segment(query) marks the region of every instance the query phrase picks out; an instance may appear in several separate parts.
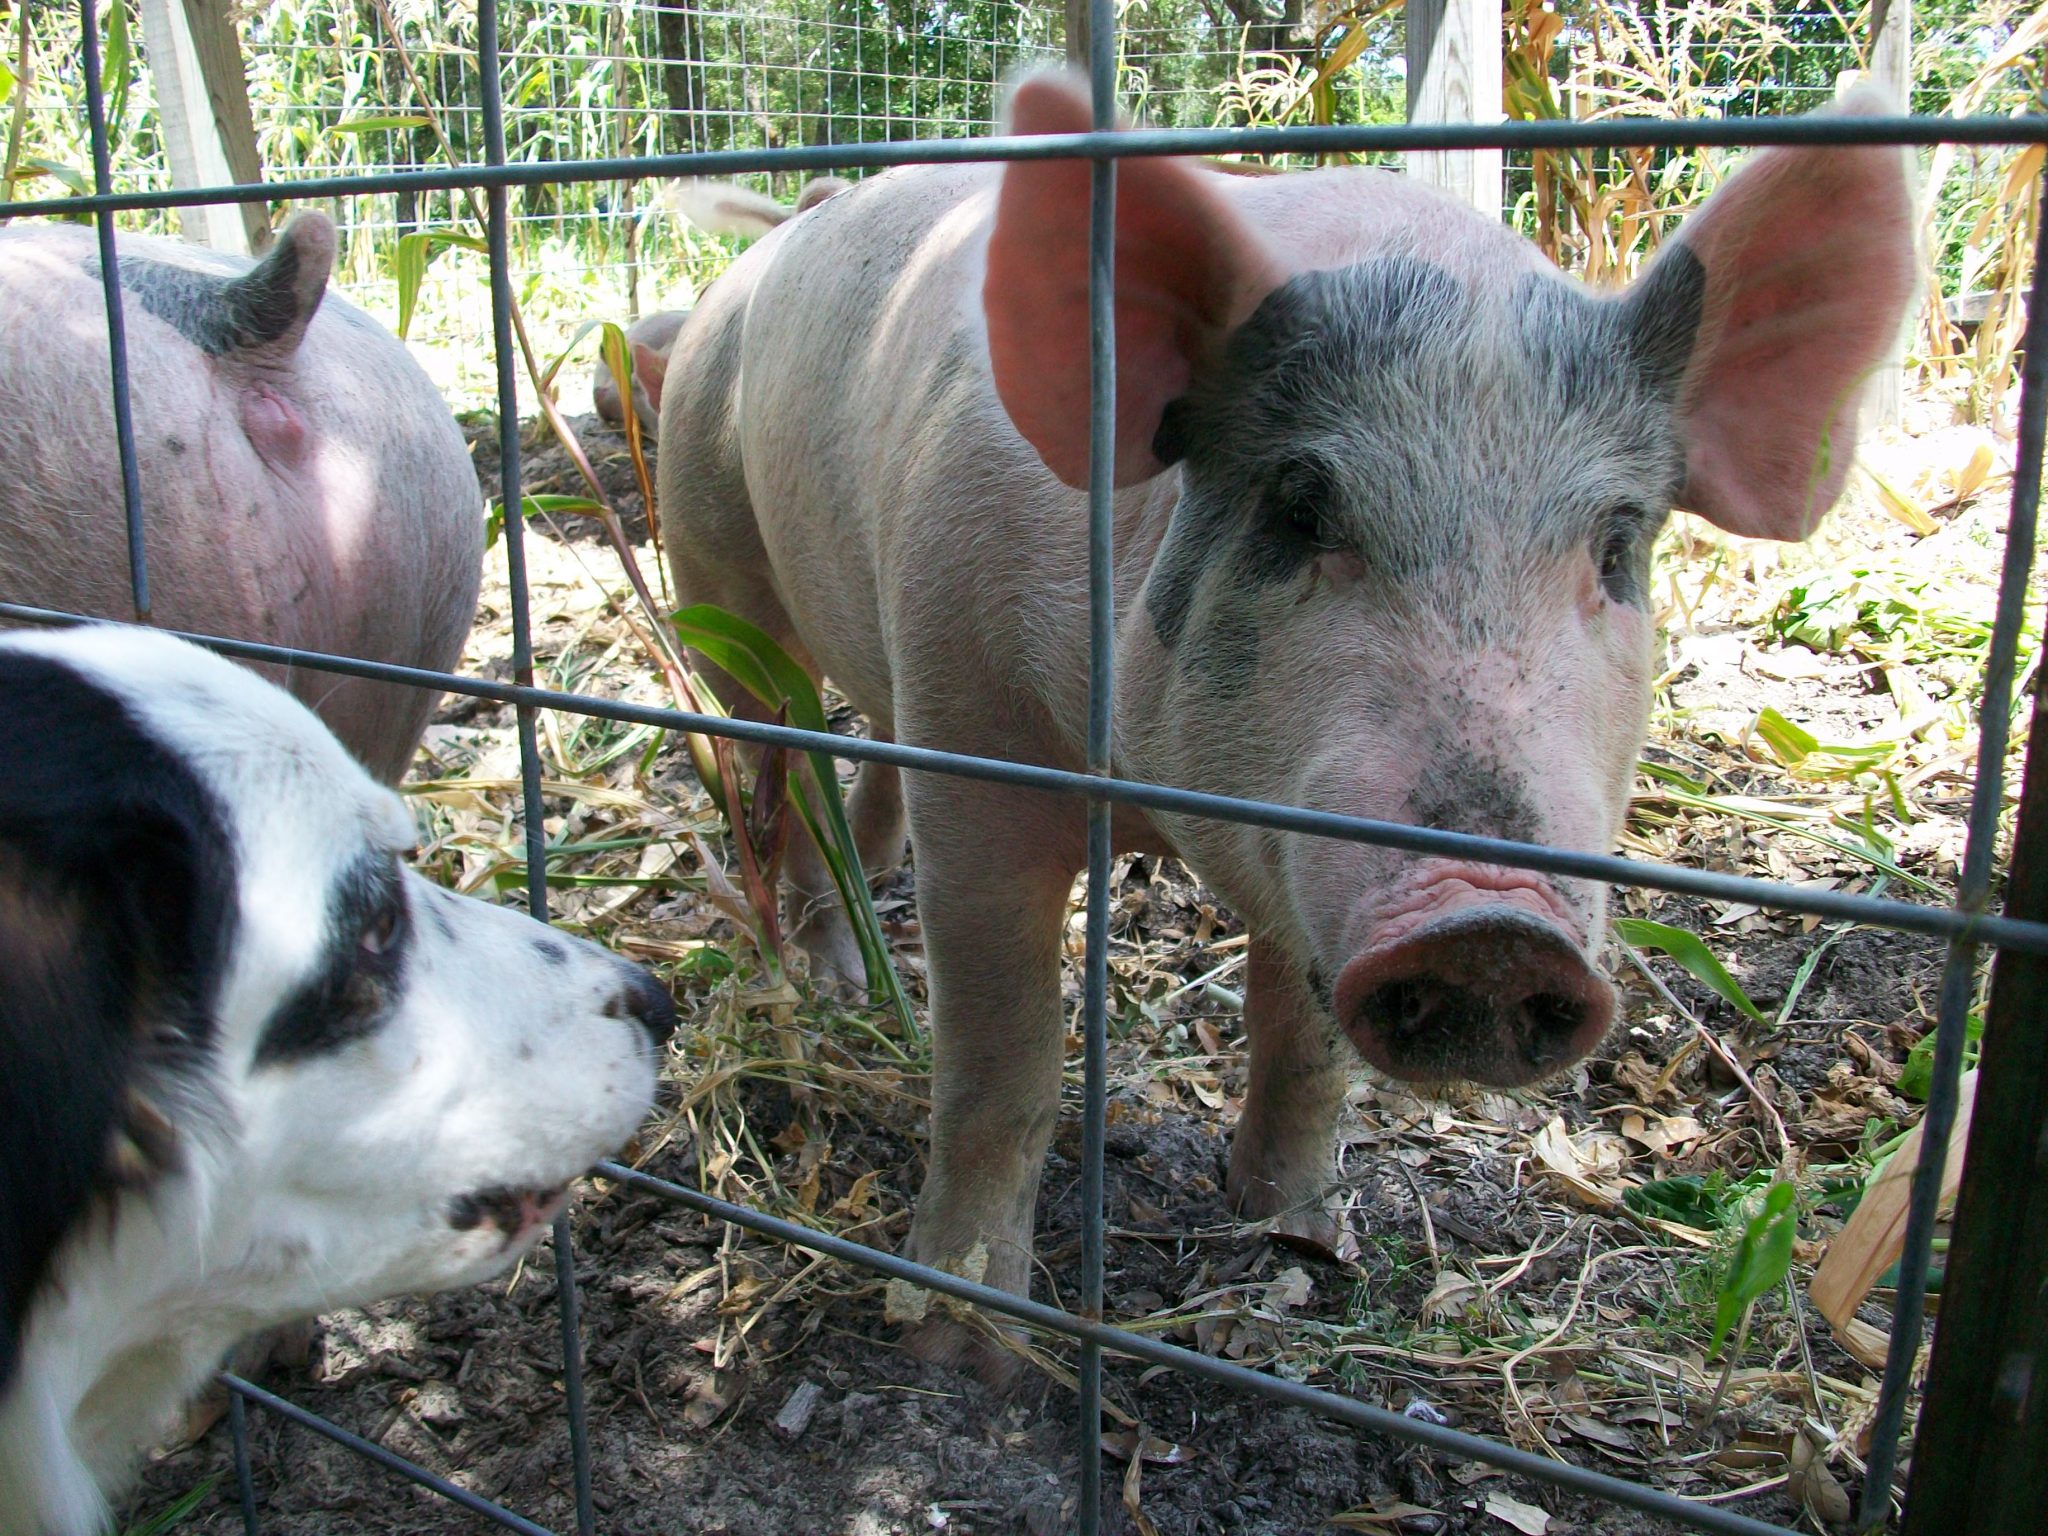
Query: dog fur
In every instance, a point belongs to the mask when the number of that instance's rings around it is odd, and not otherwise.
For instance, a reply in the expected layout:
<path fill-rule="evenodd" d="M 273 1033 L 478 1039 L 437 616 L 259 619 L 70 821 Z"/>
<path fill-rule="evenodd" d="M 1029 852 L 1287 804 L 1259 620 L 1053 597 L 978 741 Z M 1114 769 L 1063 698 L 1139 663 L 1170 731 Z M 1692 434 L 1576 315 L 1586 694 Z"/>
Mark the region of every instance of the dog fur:
<path fill-rule="evenodd" d="M 487 1279 L 531 1246 L 581 1171 L 625 1142 L 648 1109 L 673 1006 L 646 972 L 511 911 L 449 893 L 403 867 L 415 830 L 401 800 L 369 777 L 304 707 L 270 684 L 202 650 L 146 631 L 110 626 L 0 635 L 0 1248 L 0 1536 L 85 1536 L 99 1530 L 154 1434 L 240 1337 L 330 1309 Z"/>

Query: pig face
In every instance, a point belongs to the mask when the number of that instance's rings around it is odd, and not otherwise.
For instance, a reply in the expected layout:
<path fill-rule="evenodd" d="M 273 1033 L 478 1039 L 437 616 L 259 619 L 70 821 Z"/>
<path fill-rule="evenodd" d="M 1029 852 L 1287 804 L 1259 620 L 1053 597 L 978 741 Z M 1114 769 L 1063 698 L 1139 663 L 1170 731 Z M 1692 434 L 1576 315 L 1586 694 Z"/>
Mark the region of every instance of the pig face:
<path fill-rule="evenodd" d="M 1139 601 L 1159 654 L 1158 709 L 1131 729 L 1174 782 L 1231 783 L 1237 793 L 1342 813 L 1597 852 L 1612 845 L 1648 707 L 1648 555 L 1685 471 L 1674 400 L 1699 313 L 1698 263 L 1682 263 L 1628 304 L 1603 304 L 1537 272 L 1485 299 L 1435 263 L 1396 255 L 1290 278 L 1232 334 L 1218 363 L 1165 411 L 1154 451 L 1181 462 L 1181 496 Z M 1604 888 L 1488 867 L 1183 818 L 1174 840 L 1265 931 L 1289 935 L 1314 986 L 1369 1062 L 1397 1076 L 1519 1083 L 1584 1053 L 1610 1022 L 1612 992 L 1579 958 L 1599 947 Z M 1232 739 L 1220 760 L 1212 730 L 1218 708 L 1272 711 L 1269 729 Z"/>
<path fill-rule="evenodd" d="M 1736 532 L 1801 538 L 1841 489 L 1862 374 L 1895 327 L 1910 283 L 1909 201 L 1896 151 L 1766 153 L 1723 188 L 1625 296 L 1601 297 L 1567 282 L 1496 225 L 1412 187 L 1309 178 L 1277 208 L 1299 227 L 1358 231 L 1288 251 L 1207 176 L 1168 162 L 1125 162 L 1118 175 L 1116 480 L 1171 508 L 1119 646 L 1118 733 L 1124 772 L 1226 794 L 1593 853 L 1613 846 L 1648 712 L 1650 548 L 1671 506 L 1691 506 Z M 1426 857 L 1184 817 L 1164 821 L 1173 845 L 1293 960 L 1322 1011 L 1372 1065 L 1400 1078 L 1522 1084 L 1575 1060 L 1599 1042 L 1615 1014 L 1614 988 L 1598 973 L 1605 889 L 1492 864 Z M 1085 172 L 1045 161 L 1006 170 L 983 293 L 996 386 L 1014 424 L 1069 486 L 1086 484 L 1085 265 L 1047 256 L 1044 235 L 1085 192 Z M 1020 130 L 1072 132 L 1088 125 L 1079 97 L 1033 81 L 1016 98 Z"/>

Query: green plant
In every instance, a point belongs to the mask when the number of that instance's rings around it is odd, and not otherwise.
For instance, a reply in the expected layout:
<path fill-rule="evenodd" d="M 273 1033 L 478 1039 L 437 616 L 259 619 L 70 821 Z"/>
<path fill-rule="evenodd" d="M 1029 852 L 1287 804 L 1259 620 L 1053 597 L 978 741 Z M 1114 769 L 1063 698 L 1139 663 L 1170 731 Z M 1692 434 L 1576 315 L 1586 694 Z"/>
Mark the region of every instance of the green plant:
<path fill-rule="evenodd" d="M 1767 1024 L 1767 1019 L 1705 943 L 1689 930 L 1644 919 L 1617 918 L 1611 923 L 1615 936 L 1625 945 L 1656 950 L 1665 954 L 1754 1023 Z"/>
<path fill-rule="evenodd" d="M 212 1492 L 220 1479 L 217 1475 L 206 1479 L 183 1494 L 153 1515 L 142 1518 L 124 1528 L 120 1536 L 162 1536 L 184 1522 Z"/>
<path fill-rule="evenodd" d="M 1709 1350 L 1718 1351 L 1731 1328 L 1741 1325 L 1734 1352 L 1739 1355 L 1750 1310 L 1758 1299 L 1782 1282 L 1789 1272 L 1798 1214 L 1794 1186 L 1781 1179 L 1770 1184 L 1756 1213 L 1746 1221 L 1717 1289 L 1714 1330 Z"/>
<path fill-rule="evenodd" d="M 808 752 L 787 770 L 788 800 L 825 861 L 851 921 L 865 966 L 871 997 L 892 1007 L 906 1039 L 918 1040 L 916 1021 L 892 963 L 846 814 L 834 760 L 827 752 Z M 699 603 L 674 614 L 671 625 L 682 644 L 698 651 L 726 672 L 778 718 L 806 731 L 830 733 L 821 697 L 808 675 L 769 636 L 744 620 L 712 605 Z M 763 780 L 770 774 L 764 761 Z"/>
<path fill-rule="evenodd" d="M 1896 1088 L 1902 1096 L 1924 1102 L 1931 1089 L 1936 1033 L 1930 1029 L 1910 1050 L 1900 1070 Z M 1984 1022 L 1983 1012 L 1974 1010 L 1967 1015 L 1962 1067 L 1965 1072 L 1975 1067 L 1980 1056 Z"/>

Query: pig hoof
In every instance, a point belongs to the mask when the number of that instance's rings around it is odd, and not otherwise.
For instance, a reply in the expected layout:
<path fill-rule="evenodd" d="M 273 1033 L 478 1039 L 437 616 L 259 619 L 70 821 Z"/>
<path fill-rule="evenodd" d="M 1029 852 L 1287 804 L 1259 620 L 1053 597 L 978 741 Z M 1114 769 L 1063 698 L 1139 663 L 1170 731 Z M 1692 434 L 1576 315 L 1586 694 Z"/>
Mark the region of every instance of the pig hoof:
<path fill-rule="evenodd" d="M 951 1319 L 935 1317 L 903 1329 L 902 1344 L 912 1355 L 931 1364 L 971 1374 L 994 1392 L 1006 1394 L 1018 1388 L 1025 1376 L 1025 1359 L 980 1328 Z"/>
<path fill-rule="evenodd" d="M 866 985 L 865 964 L 850 926 L 843 920 L 828 922 L 808 922 L 798 929 L 791 940 L 809 956 L 811 978 L 819 991 L 828 995 L 849 998 L 864 994 Z"/>
<path fill-rule="evenodd" d="M 1293 1198 L 1273 1183 L 1259 1180 L 1231 1178 L 1229 1193 L 1242 1220 L 1266 1223 L 1269 1236 L 1275 1243 L 1327 1260 L 1349 1262 L 1357 1257 L 1357 1244 L 1347 1225 L 1324 1203 L 1320 1189 Z"/>

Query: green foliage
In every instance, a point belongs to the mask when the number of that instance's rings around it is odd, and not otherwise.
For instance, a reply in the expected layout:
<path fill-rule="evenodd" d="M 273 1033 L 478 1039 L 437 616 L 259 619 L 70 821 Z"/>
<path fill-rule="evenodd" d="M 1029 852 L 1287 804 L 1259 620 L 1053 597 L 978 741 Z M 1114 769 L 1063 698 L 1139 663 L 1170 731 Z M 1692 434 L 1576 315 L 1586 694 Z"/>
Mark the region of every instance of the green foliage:
<path fill-rule="evenodd" d="M 789 776 L 790 800 L 829 868 L 859 944 L 872 996 L 891 1005 L 906 1040 L 919 1039 L 914 1016 L 893 965 L 846 816 L 834 758 L 822 750 L 805 754 L 810 776 L 793 769 Z M 679 611 L 672 620 L 678 638 L 721 668 L 764 705 L 799 729 L 828 734 L 831 729 L 815 684 L 781 647 L 754 625 L 713 605 L 700 603 Z"/>
<path fill-rule="evenodd" d="M 1687 1174 L 1649 1181 L 1626 1190 L 1624 1204 L 1639 1215 L 1664 1219 L 1707 1231 L 1719 1231 L 1730 1224 L 1746 1201 L 1771 1183 L 1771 1174 L 1759 1169 L 1739 1180 L 1732 1180 L 1719 1169 L 1703 1174 Z"/>
<path fill-rule="evenodd" d="M 1618 940 L 1637 948 L 1653 949 L 1665 954 L 1753 1022 L 1762 1025 L 1769 1022 L 1700 937 L 1682 928 L 1643 919 L 1615 918 L 1612 925 Z"/>
<path fill-rule="evenodd" d="M 1782 1282 L 1789 1271 L 1797 1222 L 1795 1191 L 1791 1183 L 1775 1182 L 1769 1187 L 1757 1212 L 1746 1222 L 1717 1291 L 1714 1331 L 1710 1349 L 1717 1352 L 1729 1332 L 1757 1299 Z"/>
<path fill-rule="evenodd" d="M 1901 1068 L 1897 1088 L 1902 1096 L 1924 1102 L 1931 1091 L 1933 1062 L 1936 1040 L 1936 1032 L 1930 1031 L 1914 1044 Z M 1981 1012 L 1973 1011 L 1967 1015 L 1962 1065 L 1965 1072 L 1975 1067 L 1980 1056 L 1984 1022 Z"/>
<path fill-rule="evenodd" d="M 139 1520 L 125 1528 L 120 1536 L 162 1536 L 184 1522 L 211 1493 L 220 1480 L 218 1475 L 205 1480 L 153 1515 Z"/>
<path fill-rule="evenodd" d="M 557 494 L 522 496 L 523 515 L 526 521 L 543 514 L 570 516 L 599 516 L 604 510 L 602 504 L 590 498 Z M 486 550 L 494 546 L 504 527 L 505 509 L 502 497 L 492 500 L 486 512 Z"/>

